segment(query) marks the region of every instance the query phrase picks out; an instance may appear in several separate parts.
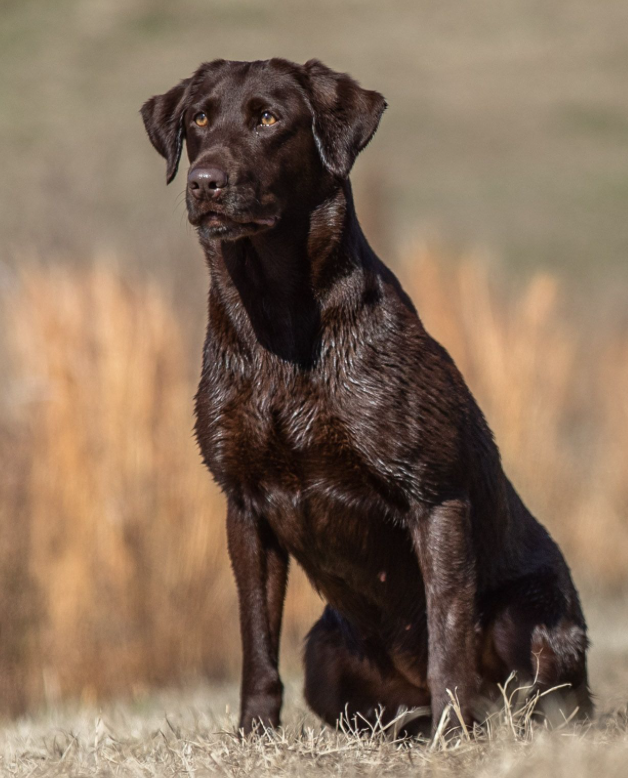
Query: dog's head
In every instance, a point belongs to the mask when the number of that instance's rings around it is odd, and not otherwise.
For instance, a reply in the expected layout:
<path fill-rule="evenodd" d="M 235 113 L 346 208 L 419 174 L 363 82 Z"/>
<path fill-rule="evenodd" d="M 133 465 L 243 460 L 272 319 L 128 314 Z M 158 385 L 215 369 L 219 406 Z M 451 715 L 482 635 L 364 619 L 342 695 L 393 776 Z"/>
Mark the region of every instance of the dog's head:
<path fill-rule="evenodd" d="M 287 214 L 310 208 L 325 195 L 324 189 L 347 177 L 359 152 L 367 145 L 377 128 L 386 104 L 379 92 L 365 90 L 347 75 L 334 72 L 315 59 L 302 66 L 280 59 L 253 62 L 215 61 L 201 65 L 194 74 L 164 94 L 149 99 L 140 110 L 151 142 L 167 162 L 167 182 L 174 180 L 185 140 L 190 163 L 186 195 L 189 219 L 206 238 L 233 239 L 271 229 Z"/>

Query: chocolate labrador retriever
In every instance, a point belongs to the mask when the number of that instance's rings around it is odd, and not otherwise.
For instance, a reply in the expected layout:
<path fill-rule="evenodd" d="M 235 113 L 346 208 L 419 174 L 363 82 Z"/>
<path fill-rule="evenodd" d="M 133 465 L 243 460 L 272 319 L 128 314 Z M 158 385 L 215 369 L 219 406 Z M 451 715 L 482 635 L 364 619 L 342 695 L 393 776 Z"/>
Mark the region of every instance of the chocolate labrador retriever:
<path fill-rule="evenodd" d="M 305 698 L 316 713 L 332 725 L 342 713 L 389 722 L 400 708 L 430 707 L 435 728 L 454 694 L 466 724 L 480 719 L 493 689 L 514 671 L 536 691 L 567 683 L 570 689 L 548 695 L 566 715 L 588 716 L 592 710 L 586 670 L 587 631 L 577 593 L 561 551 L 524 505 L 502 470 L 499 453 L 484 417 L 447 351 L 430 337 L 396 278 L 371 250 L 356 217 L 348 176 L 358 153 L 371 141 L 386 105 L 383 97 L 315 60 L 300 65 L 280 59 L 253 62 L 211 61 L 164 94 L 147 100 L 141 112 L 151 142 L 167 162 L 167 181 L 174 179 L 185 139 L 190 164 L 186 196 L 190 222 L 196 227 L 210 270 L 209 319 L 196 407 L 196 432 L 204 460 L 226 495 L 229 551 L 239 594 L 243 658 L 240 725 L 246 734 L 259 722 L 278 726 L 283 693 L 277 662 L 289 557 L 294 557 L 329 604 L 307 638 L 305 653 Z"/>

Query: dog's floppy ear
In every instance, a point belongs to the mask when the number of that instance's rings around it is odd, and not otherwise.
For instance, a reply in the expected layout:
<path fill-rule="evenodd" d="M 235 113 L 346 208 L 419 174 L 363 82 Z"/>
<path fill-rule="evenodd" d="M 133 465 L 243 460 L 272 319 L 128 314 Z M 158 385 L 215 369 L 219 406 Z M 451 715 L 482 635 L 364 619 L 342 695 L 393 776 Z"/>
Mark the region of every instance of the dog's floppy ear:
<path fill-rule="evenodd" d="M 174 178 L 177 171 L 182 150 L 184 135 L 183 119 L 188 95 L 188 87 L 193 79 L 189 78 L 184 80 L 164 94 L 152 97 L 141 108 L 141 113 L 147 133 L 154 147 L 167 160 L 167 181 L 168 185 Z"/>
<path fill-rule="evenodd" d="M 307 95 L 313 115 L 313 132 L 323 163 L 334 174 L 343 178 L 347 177 L 357 156 L 369 142 L 374 134 L 387 104 L 383 96 L 378 92 L 364 89 L 348 75 L 333 71 L 317 60 L 310 60 L 303 66 L 301 84 Z"/>

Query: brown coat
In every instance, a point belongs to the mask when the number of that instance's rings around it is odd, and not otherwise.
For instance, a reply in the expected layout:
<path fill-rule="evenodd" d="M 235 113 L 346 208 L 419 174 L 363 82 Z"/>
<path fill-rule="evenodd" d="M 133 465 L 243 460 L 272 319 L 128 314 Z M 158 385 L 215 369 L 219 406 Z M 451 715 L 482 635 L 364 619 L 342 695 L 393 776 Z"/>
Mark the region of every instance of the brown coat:
<path fill-rule="evenodd" d="M 497 447 L 481 412 L 448 353 L 428 335 L 401 285 L 370 248 L 356 218 L 348 175 L 355 158 L 374 134 L 386 104 L 381 96 L 314 61 L 302 66 L 282 60 L 249 63 L 217 61 L 202 65 L 191 78 L 145 104 L 142 113 L 151 141 L 167 160 L 169 181 L 175 175 L 184 138 L 190 160 L 187 199 L 190 220 L 196 227 L 210 269 L 209 320 L 196 408 L 198 440 L 205 462 L 227 496 L 229 549 L 239 592 L 243 653 L 241 728 L 247 733 L 257 721 L 278 725 L 282 692 L 278 668 L 279 638 L 289 556 L 297 560 L 329 604 L 308 637 L 306 652 L 306 697 L 315 711 L 332 724 L 344 710 L 372 719 L 381 704 L 389 720 L 400 706 L 431 705 L 434 727 L 454 691 L 467 722 L 483 716 L 483 701 L 513 670 L 539 688 L 570 683 L 559 704 L 585 715 L 592 711 L 586 673 L 586 628 L 575 588 L 559 548 L 523 504 L 503 472 Z"/>

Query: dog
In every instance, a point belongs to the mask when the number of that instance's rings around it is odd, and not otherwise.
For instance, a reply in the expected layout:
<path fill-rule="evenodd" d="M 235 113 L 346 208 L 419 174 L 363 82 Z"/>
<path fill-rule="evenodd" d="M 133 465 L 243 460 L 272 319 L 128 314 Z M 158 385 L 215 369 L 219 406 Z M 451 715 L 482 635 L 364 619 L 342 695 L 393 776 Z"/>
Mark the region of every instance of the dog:
<path fill-rule="evenodd" d="M 201 65 L 191 77 L 145 103 L 140 111 L 151 143 L 166 160 L 168 184 L 175 176 L 185 140 L 189 162 L 186 197 L 189 220 L 196 228 L 211 276 L 207 335 L 196 405 L 196 434 L 204 461 L 226 495 L 228 548 L 238 590 L 243 657 L 240 728 L 247 734 L 260 725 L 279 726 L 283 689 L 278 669 L 281 620 L 290 557 L 295 559 L 328 604 L 307 637 L 305 651 L 305 698 L 315 713 L 332 726 L 345 714 L 367 723 L 392 721 L 400 709 L 429 709 L 434 730 L 455 698 L 461 724 L 480 722 L 494 691 L 513 672 L 535 692 L 566 685 L 549 696 L 566 716 L 589 717 L 593 707 L 586 676 L 587 630 L 578 595 L 559 547 L 526 508 L 506 476 L 488 424 L 447 351 L 428 335 L 401 284 L 370 248 L 357 219 L 348 176 L 356 158 L 373 137 L 387 104 L 382 95 L 313 59 L 302 66 L 282 59 L 248 62 L 217 60 Z"/>

